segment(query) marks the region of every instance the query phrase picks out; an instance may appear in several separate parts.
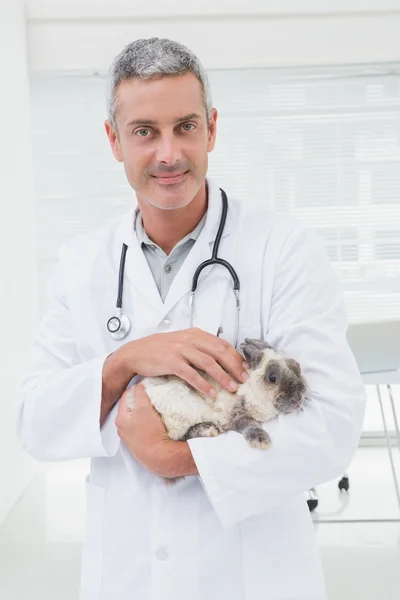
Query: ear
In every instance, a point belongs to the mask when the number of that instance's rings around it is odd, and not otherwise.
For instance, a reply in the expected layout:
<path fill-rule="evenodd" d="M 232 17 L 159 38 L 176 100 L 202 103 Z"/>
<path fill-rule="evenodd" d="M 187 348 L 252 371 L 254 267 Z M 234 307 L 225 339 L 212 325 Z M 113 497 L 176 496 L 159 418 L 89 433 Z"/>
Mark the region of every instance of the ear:
<path fill-rule="evenodd" d="M 245 338 L 245 342 L 246 344 L 250 344 L 261 350 L 268 349 L 266 348 L 272 349 L 272 347 L 266 342 L 259 339 L 257 339 Z"/>
<path fill-rule="evenodd" d="M 216 140 L 217 120 L 218 115 L 217 111 L 214 107 L 212 111 L 208 126 L 208 135 L 207 152 L 209 153 L 214 149 Z"/>
<path fill-rule="evenodd" d="M 244 356 L 250 367 L 250 368 L 254 369 L 258 367 L 263 357 L 263 350 L 258 347 L 251 342 L 253 341 L 246 338 L 244 343 L 240 344 L 240 348 L 243 352 Z"/>
<path fill-rule="evenodd" d="M 301 375 L 301 368 L 299 363 L 293 359 L 289 358 L 291 359 L 287 359 L 287 365 L 299 378 Z"/>
<path fill-rule="evenodd" d="M 123 162 L 123 157 L 121 148 L 117 133 L 114 130 L 112 126 L 107 119 L 104 124 L 105 128 L 111 147 L 114 156 L 118 162 Z"/>

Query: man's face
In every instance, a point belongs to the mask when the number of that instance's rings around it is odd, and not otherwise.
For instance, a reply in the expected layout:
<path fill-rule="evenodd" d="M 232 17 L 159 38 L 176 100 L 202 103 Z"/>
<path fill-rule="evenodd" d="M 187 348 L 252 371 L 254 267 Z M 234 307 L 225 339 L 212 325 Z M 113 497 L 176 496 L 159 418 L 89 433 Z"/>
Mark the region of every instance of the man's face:
<path fill-rule="evenodd" d="M 139 198 L 159 208 L 168 210 L 182 208 L 190 203 L 204 183 L 208 167 L 208 154 L 215 146 L 217 110 L 213 109 L 211 120 L 207 123 L 206 111 L 203 102 L 201 86 L 195 75 L 190 73 L 185 75 L 164 77 L 153 80 L 135 80 L 122 82 L 117 89 L 118 105 L 116 119 L 118 130 L 118 138 L 107 120 L 105 124 L 115 158 L 124 164 L 127 179 Z"/>

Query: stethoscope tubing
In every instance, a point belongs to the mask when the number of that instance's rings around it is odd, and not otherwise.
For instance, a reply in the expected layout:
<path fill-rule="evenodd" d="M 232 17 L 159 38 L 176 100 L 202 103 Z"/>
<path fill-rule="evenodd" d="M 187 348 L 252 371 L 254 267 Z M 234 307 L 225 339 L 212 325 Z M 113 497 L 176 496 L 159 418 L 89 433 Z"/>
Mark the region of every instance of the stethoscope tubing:
<path fill-rule="evenodd" d="M 201 263 L 196 269 L 193 276 L 189 302 L 191 308 L 190 321 L 190 327 L 193 327 L 194 321 L 194 313 L 195 293 L 197 289 L 200 274 L 206 268 L 210 266 L 218 265 L 227 269 L 233 281 L 233 290 L 235 295 L 236 317 L 236 325 L 234 347 L 237 348 L 240 313 L 240 280 L 233 266 L 227 261 L 218 257 L 219 248 L 226 223 L 228 208 L 228 199 L 224 190 L 220 187 L 222 204 L 222 211 L 219 225 L 214 244 L 211 258 Z M 120 340 L 124 339 L 129 334 L 131 327 L 130 319 L 126 315 L 122 313 L 123 291 L 126 254 L 128 249 L 128 245 L 123 243 L 121 252 L 118 283 L 116 310 L 116 314 L 107 321 L 107 329 L 113 339 Z M 223 331 L 222 324 L 218 330 L 218 335 Z"/>

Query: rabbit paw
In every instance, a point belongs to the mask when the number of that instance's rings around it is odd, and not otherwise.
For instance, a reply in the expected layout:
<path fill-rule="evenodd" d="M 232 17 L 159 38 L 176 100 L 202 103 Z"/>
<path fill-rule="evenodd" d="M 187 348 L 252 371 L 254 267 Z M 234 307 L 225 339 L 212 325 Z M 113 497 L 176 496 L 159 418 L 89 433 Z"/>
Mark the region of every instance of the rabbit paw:
<path fill-rule="evenodd" d="M 182 439 L 185 441 L 189 439 L 200 437 L 215 437 L 220 435 L 221 431 L 217 426 L 210 422 L 203 422 L 193 426 L 189 428 L 185 435 Z"/>
<path fill-rule="evenodd" d="M 268 449 L 271 445 L 271 441 L 270 437 L 267 432 L 260 428 L 250 428 L 246 433 L 246 437 L 251 447 L 259 449 L 264 449 L 262 450 Z"/>

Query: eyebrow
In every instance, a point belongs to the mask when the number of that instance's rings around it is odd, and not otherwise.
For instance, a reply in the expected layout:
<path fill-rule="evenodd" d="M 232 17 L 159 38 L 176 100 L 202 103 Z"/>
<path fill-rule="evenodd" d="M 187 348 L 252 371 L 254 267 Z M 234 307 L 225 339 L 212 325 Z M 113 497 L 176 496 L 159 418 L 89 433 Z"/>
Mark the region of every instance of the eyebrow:
<path fill-rule="evenodd" d="M 158 123 L 157 121 L 149 119 L 134 119 L 127 123 L 127 127 L 134 125 L 157 125 Z M 186 121 L 194 119 L 202 119 L 202 117 L 196 113 L 192 113 L 185 116 L 178 118 L 174 120 L 174 124 L 176 124 L 180 122 Z"/>

